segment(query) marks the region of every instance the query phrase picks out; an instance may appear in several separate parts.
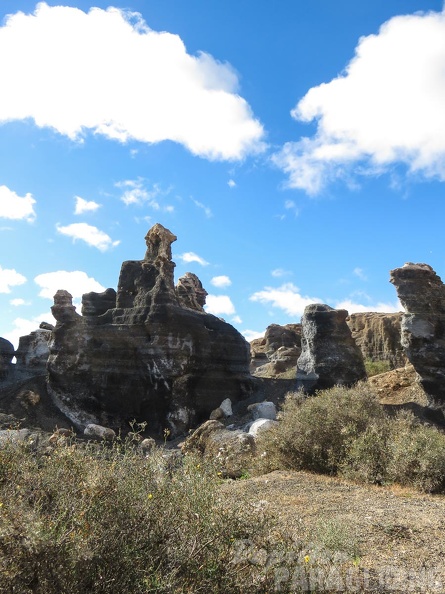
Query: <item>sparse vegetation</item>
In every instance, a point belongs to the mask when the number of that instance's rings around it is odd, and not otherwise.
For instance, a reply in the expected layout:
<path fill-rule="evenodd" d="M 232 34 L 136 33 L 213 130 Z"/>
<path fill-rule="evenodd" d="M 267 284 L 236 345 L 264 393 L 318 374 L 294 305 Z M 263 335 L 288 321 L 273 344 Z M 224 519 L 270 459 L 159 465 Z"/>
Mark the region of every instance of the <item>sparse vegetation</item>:
<path fill-rule="evenodd" d="M 289 393 L 284 404 L 279 425 L 260 436 L 259 449 L 265 452 L 259 463 L 260 471 L 279 469 L 308 470 L 328 474 L 338 474 L 363 482 L 378 484 L 397 483 L 411 486 L 426 492 L 445 492 L 445 434 L 436 428 L 422 424 L 412 413 L 404 411 L 393 417 L 388 416 L 378 402 L 377 397 L 365 382 L 351 388 L 337 387 L 318 393 L 316 397 L 305 398 L 301 393 Z"/>
<path fill-rule="evenodd" d="M 379 360 L 365 359 L 365 366 L 366 372 L 368 377 L 381 374 L 390 371 L 392 367 L 389 360 Z"/>

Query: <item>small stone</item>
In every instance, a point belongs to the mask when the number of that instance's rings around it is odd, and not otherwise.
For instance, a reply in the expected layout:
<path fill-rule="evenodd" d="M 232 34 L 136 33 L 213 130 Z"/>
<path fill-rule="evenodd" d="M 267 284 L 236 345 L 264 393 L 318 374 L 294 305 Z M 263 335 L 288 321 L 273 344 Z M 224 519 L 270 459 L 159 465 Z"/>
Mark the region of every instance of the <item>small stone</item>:
<path fill-rule="evenodd" d="M 147 454 L 154 450 L 156 446 L 156 441 L 152 438 L 146 438 L 142 440 L 142 441 L 139 445 L 140 449 L 145 453 Z"/>
<path fill-rule="evenodd" d="M 112 429 L 95 424 L 90 424 L 85 427 L 84 432 L 85 436 L 103 440 L 113 440 L 116 436 L 115 432 Z"/>
<path fill-rule="evenodd" d="M 221 403 L 219 408 L 222 410 L 225 417 L 229 417 L 233 415 L 231 399 L 227 398 Z"/>
<path fill-rule="evenodd" d="M 223 409 L 220 407 L 218 407 L 211 412 L 209 418 L 211 420 L 219 420 L 225 418 L 225 415 Z"/>
<path fill-rule="evenodd" d="M 276 420 L 277 414 L 276 408 L 273 402 L 264 401 L 264 402 L 253 404 L 248 407 L 252 413 L 254 419 L 261 419 Z"/>

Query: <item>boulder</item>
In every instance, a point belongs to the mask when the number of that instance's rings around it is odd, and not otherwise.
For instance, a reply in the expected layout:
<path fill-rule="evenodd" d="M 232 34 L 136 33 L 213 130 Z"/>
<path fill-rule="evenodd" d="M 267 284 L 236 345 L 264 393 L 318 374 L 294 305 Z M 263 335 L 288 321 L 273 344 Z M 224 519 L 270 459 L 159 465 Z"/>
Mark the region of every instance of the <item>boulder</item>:
<path fill-rule="evenodd" d="M 216 317 L 179 304 L 173 277 L 175 264 L 171 260 L 171 244 L 177 237 L 157 223 L 145 237 L 147 249 L 144 260 L 123 262 L 116 295 L 116 307 L 100 313 L 104 308 L 89 309 L 89 315 L 79 316 L 72 305 L 71 296 L 65 291 L 57 291 L 52 312 L 58 323 L 52 335 L 48 365 L 48 391 L 57 407 L 78 427 L 91 423 L 113 427 L 126 427 L 129 421 L 146 422 L 149 430 L 161 433 L 168 427 L 173 437 L 202 421 L 227 397 L 235 402 L 252 394 L 252 379 L 249 372 L 249 345 L 235 328 Z"/>
<path fill-rule="evenodd" d="M 336 310 L 325 304 L 313 304 L 306 307 L 302 319 L 302 351 L 298 360 L 297 381 L 296 387 L 311 395 L 317 390 L 325 389 L 338 385 L 350 386 L 362 379 L 366 379 L 366 373 L 362 353 L 352 337 L 351 332 L 346 322 L 348 312 L 342 309 Z"/>
<path fill-rule="evenodd" d="M 191 435 L 187 438 L 182 447 L 183 453 L 192 452 L 202 454 L 205 459 L 209 459 L 217 465 L 223 475 L 230 478 L 239 478 L 251 467 L 256 453 L 255 442 L 253 435 L 244 432 L 240 430 L 230 431 L 225 428 L 223 424 L 215 420 L 210 420 L 203 424 Z"/>
<path fill-rule="evenodd" d="M 389 361 L 392 368 L 403 367 L 407 361 L 401 342 L 401 330 L 402 312 L 391 313 L 365 312 L 351 314 L 346 320 L 356 344 L 360 347 L 365 360 L 378 361 Z"/>
<path fill-rule="evenodd" d="M 445 404 L 445 287 L 441 279 L 429 265 L 422 263 L 406 263 L 403 267 L 392 270 L 390 274 L 390 282 L 395 286 L 400 300 L 405 310 L 402 318 L 401 329 L 401 343 L 409 360 L 419 376 L 419 380 L 429 398 L 430 405 L 443 408 Z"/>
<path fill-rule="evenodd" d="M 258 419 L 250 425 L 248 433 L 255 438 L 262 432 L 268 430 L 277 426 L 279 422 L 274 420 L 268 419 Z"/>
<path fill-rule="evenodd" d="M 88 424 L 83 431 L 85 436 L 100 440 L 112 440 L 116 437 L 116 433 L 112 429 L 95 424 Z"/>
<path fill-rule="evenodd" d="M 248 410 L 252 413 L 254 420 L 261 419 L 276 420 L 277 414 L 276 407 L 273 402 L 263 401 L 265 402 L 256 403 L 248 406 Z"/>
<path fill-rule="evenodd" d="M 301 324 L 289 324 L 282 326 L 275 324 L 271 324 L 267 329 L 263 339 L 256 339 L 251 342 L 251 372 L 258 377 L 276 377 L 295 368 L 299 357 L 301 353 Z"/>

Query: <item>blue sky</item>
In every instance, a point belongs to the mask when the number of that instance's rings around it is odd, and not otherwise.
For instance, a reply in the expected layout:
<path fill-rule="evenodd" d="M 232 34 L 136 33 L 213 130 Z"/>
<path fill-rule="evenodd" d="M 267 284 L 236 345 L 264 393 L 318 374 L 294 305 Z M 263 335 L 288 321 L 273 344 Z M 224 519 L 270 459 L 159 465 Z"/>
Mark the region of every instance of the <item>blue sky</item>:
<path fill-rule="evenodd" d="M 395 290 L 388 282 L 389 270 L 409 261 L 430 263 L 439 275 L 445 275 L 443 222 L 445 218 L 445 17 L 442 0 L 375 0 L 371 2 L 313 0 L 309 2 L 250 0 L 129 0 L 124 3 L 72 1 L 61 4 L 3 0 L 0 7 L 0 304 L 2 313 L 0 335 L 13 341 L 51 319 L 52 296 L 59 287 L 71 291 L 78 306 L 83 292 L 116 286 L 122 261 L 144 258 L 146 230 L 159 221 L 179 237 L 173 248 L 177 279 L 187 271 L 196 273 L 209 293 L 207 310 L 229 321 L 249 339 L 263 333 L 268 324 L 298 322 L 306 304 L 317 301 L 354 311 L 399 311 Z"/>

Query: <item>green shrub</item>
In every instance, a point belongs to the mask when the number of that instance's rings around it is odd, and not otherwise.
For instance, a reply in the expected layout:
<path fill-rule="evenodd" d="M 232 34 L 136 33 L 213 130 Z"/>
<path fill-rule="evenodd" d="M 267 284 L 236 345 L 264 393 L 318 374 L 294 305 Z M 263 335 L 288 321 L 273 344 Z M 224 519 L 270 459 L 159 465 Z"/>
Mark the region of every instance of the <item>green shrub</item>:
<path fill-rule="evenodd" d="M 159 450 L 147 459 L 127 444 L 82 447 L 68 444 L 55 447 L 51 453 L 35 453 L 27 446 L 9 446 L 0 450 L 0 592 L 48 594 L 119 593 L 240 592 L 245 587 L 254 592 L 259 592 L 247 578 L 242 564 L 226 569 L 233 556 L 233 543 L 240 539 L 263 537 L 264 526 L 260 517 L 243 501 L 226 506 L 220 495 L 220 480 L 215 471 L 189 456 L 176 465 Z"/>
<path fill-rule="evenodd" d="M 390 371 L 392 367 L 390 361 L 386 360 L 377 360 L 375 361 L 370 359 L 366 359 L 364 363 L 365 363 L 365 369 L 368 377 L 369 377 Z"/>
<path fill-rule="evenodd" d="M 365 431 L 374 420 L 384 418 L 385 414 L 378 402 L 376 395 L 364 382 L 351 389 L 339 386 L 323 391 L 312 397 L 305 397 L 300 393 L 289 394 L 284 404 L 279 425 L 274 429 L 263 433 L 259 439 L 259 451 L 263 450 L 267 453 L 262 459 L 263 469 L 266 465 L 269 470 L 276 468 L 295 469 L 305 469 L 317 472 L 335 474 L 343 463 L 349 444 Z"/>

